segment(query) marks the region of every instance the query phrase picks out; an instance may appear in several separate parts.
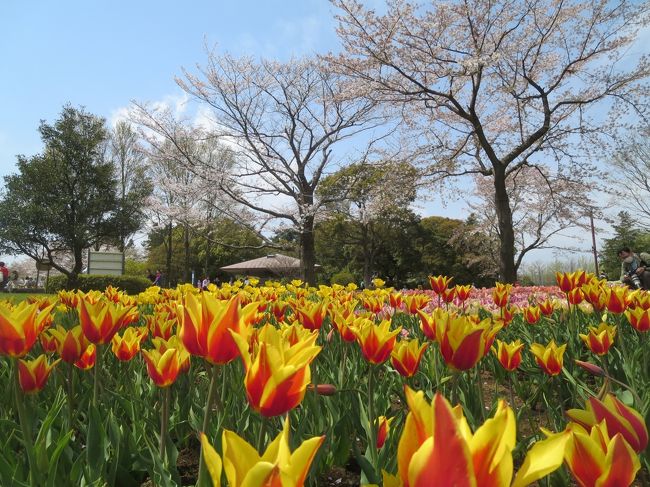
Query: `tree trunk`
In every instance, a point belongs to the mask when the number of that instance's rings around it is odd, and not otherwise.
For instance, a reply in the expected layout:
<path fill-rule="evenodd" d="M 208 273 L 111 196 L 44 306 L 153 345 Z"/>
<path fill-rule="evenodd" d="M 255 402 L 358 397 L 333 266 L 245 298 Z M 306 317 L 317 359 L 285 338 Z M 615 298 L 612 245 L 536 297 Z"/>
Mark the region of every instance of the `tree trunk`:
<path fill-rule="evenodd" d="M 300 234 L 301 278 L 310 285 L 315 285 L 316 281 L 315 268 L 315 251 L 314 228 L 314 217 L 306 217 Z"/>
<path fill-rule="evenodd" d="M 184 283 L 190 282 L 190 246 L 189 229 L 189 225 L 185 223 L 184 230 Z"/>
<path fill-rule="evenodd" d="M 168 240 L 167 245 L 166 268 L 166 274 L 165 279 L 167 287 L 171 287 L 171 278 L 172 256 L 172 251 L 173 229 L 172 223 L 170 220 L 168 227 Z"/>
<path fill-rule="evenodd" d="M 495 207 L 498 223 L 500 243 L 499 256 L 499 278 L 501 282 L 510 283 L 514 283 L 517 279 L 517 270 L 515 264 L 515 247 L 514 232 L 512 218 L 512 212 L 506 185 L 506 179 L 505 168 L 499 167 L 495 167 L 494 174 L 495 200 Z"/>
<path fill-rule="evenodd" d="M 370 247 L 370 243 L 368 239 L 368 229 L 366 225 L 362 224 L 361 227 L 361 234 L 363 257 L 363 282 L 365 288 L 370 288 L 372 279 L 372 251 Z"/>
<path fill-rule="evenodd" d="M 78 289 L 79 285 L 78 275 L 80 274 L 83 268 L 83 249 L 79 248 L 73 249 L 74 264 L 69 274 L 67 274 L 67 284 L 66 282 L 67 289 L 73 290 L 74 289 Z"/>

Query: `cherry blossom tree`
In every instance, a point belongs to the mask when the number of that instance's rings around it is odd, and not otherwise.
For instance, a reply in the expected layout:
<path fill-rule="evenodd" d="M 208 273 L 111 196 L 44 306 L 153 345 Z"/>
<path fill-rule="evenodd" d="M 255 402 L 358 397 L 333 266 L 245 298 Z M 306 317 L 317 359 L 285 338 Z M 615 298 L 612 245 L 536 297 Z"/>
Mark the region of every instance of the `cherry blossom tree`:
<path fill-rule="evenodd" d="M 413 132 L 413 140 L 431 178 L 474 175 L 484 176 L 491 186 L 500 242 L 499 257 L 500 279 L 511 282 L 517 279 L 516 238 L 511 197 L 508 191 L 508 179 L 526 166 L 540 169 L 551 180 L 556 172 L 568 174 L 585 165 L 588 145 L 580 143 L 608 132 L 612 123 L 646 112 L 649 65 L 645 56 L 633 56 L 630 48 L 636 42 L 639 29 L 647 24 L 649 3 L 624 0 L 493 0 L 457 0 L 419 4 L 403 0 L 389 0 L 384 13 L 378 13 L 355 0 L 333 0 L 338 10 L 338 33 L 343 44 L 343 53 L 326 57 L 334 69 L 363 82 L 370 96 L 398 109 Z M 612 108 L 627 110 L 606 121 L 602 111 Z"/>
<path fill-rule="evenodd" d="M 510 173 L 506 180 L 506 189 L 509 197 L 515 241 L 515 271 L 519 270 L 525 256 L 535 249 L 554 248 L 574 249 L 568 244 L 572 239 L 571 229 L 589 230 L 589 213 L 595 211 L 594 206 L 582 183 L 582 178 L 560 177 L 549 178 L 546 170 L 540 167 L 521 166 L 518 171 Z M 478 220 L 478 225 L 488 235 L 500 241 L 500 229 L 492 184 L 486 178 L 476 176 L 476 200 L 469 204 Z M 563 237 L 561 245 L 557 241 L 559 236 Z"/>
<path fill-rule="evenodd" d="M 311 284 L 315 281 L 314 223 L 317 213 L 325 202 L 316 198 L 316 189 L 324 175 L 334 167 L 345 165 L 350 159 L 367 160 L 376 142 L 390 132 L 390 128 L 384 127 L 385 117 L 376 110 L 376 102 L 358 96 L 347 78 L 330 72 L 312 58 L 294 59 L 287 62 L 232 57 L 211 52 L 206 65 L 195 74 L 186 71 L 184 78 L 178 80 L 179 85 L 200 103 L 212 121 L 208 136 L 225 141 L 233 148 L 237 156 L 231 172 L 212 172 L 209 167 L 194 169 L 235 202 L 264 217 L 289 223 L 299 234 L 299 246 L 303 279 Z M 344 143 L 363 133 L 365 137 L 357 139 L 359 146 Z M 381 128 L 382 132 L 379 137 L 370 131 Z"/>

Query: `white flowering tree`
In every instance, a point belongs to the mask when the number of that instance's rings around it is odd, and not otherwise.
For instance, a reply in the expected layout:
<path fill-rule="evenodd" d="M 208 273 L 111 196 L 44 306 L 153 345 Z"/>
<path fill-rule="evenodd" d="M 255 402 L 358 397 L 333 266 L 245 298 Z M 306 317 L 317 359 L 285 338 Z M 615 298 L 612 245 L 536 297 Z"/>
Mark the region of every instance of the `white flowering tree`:
<path fill-rule="evenodd" d="M 285 63 L 209 53 L 207 64 L 194 74 L 185 71 L 185 78 L 178 80 L 181 87 L 199 102 L 202 109 L 208 113 L 212 122 L 207 135 L 227 142 L 237 155 L 231 171 L 212 171 L 208 166 L 194 167 L 195 171 L 235 202 L 264 218 L 287 222 L 299 233 L 299 246 L 303 279 L 311 284 L 315 281 L 314 220 L 324 202 L 316 199 L 316 190 L 322 178 L 333 167 L 344 165 L 350 157 L 365 160 L 378 137 L 368 135 L 360 150 L 355 146 L 343 147 L 345 141 L 382 125 L 385 119 L 376 109 L 375 101 L 352 95 L 357 91 L 344 77 L 333 74 L 311 59 L 294 59 Z"/>
<path fill-rule="evenodd" d="M 379 101 L 401 109 L 432 177 L 479 175 L 486 178 L 491 188 L 500 242 L 499 257 L 500 279 L 511 282 L 516 281 L 515 233 L 507 179 L 525 166 L 547 171 L 552 161 L 566 175 L 584 163 L 585 147 L 578 144 L 588 136 L 599 135 L 611 127 L 601 114 L 616 103 L 628 110 L 627 115 L 646 111 L 648 98 L 644 82 L 650 72 L 646 57 L 632 56 L 639 29 L 647 23 L 648 3 L 623 0 L 494 0 L 457 0 L 419 4 L 403 0 L 389 0 L 384 13 L 380 14 L 356 0 L 333 0 L 338 12 L 338 33 L 344 48 L 343 53 L 327 57 L 335 69 L 365 83 L 370 95 Z"/>

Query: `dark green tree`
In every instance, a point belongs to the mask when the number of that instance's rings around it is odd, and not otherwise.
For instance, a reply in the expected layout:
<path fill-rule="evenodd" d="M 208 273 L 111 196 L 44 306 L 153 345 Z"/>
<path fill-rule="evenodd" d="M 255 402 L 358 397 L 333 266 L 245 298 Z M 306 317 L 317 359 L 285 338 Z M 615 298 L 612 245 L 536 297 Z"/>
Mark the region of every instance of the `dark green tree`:
<path fill-rule="evenodd" d="M 630 247 L 634 252 L 648 251 L 648 233 L 641 230 L 630 214 L 626 211 L 622 211 L 618 213 L 618 221 L 613 225 L 614 235 L 612 238 L 604 240 L 604 244 L 600 253 L 601 261 L 601 269 L 610 279 L 614 280 L 619 278 L 621 265 L 618 255 L 618 251 L 623 247 Z"/>
<path fill-rule="evenodd" d="M 66 104 L 57 120 L 51 125 L 42 120 L 39 129 L 44 146 L 43 152 L 32 157 L 18 156 L 18 173 L 6 176 L 4 192 L 0 201 L 0 249 L 9 254 L 24 254 L 36 260 L 46 258 L 50 260 L 53 267 L 67 276 L 69 286 L 75 286 L 78 274 L 82 271 L 85 250 L 116 236 L 115 216 L 117 207 L 116 181 L 112 164 L 103 157 L 107 135 L 104 120 L 83 110 Z"/>

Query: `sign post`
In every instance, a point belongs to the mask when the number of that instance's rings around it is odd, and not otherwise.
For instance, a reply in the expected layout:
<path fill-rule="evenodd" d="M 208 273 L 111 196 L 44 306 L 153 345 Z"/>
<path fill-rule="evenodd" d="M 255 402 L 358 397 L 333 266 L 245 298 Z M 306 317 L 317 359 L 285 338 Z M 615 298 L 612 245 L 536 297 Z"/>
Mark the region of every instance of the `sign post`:
<path fill-rule="evenodd" d="M 124 273 L 124 257 L 122 252 L 110 252 L 89 250 L 88 255 L 88 274 L 121 275 Z"/>

